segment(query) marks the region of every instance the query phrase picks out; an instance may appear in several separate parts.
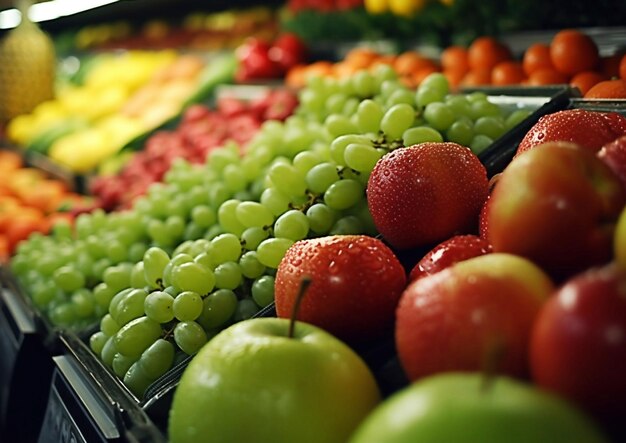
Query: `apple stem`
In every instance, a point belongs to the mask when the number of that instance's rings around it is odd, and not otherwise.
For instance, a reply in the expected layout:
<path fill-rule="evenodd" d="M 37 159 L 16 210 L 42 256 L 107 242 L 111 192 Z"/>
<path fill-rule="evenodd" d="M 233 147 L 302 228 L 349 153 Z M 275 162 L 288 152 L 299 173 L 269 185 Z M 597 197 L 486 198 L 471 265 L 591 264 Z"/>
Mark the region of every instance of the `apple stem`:
<path fill-rule="evenodd" d="M 295 300 L 290 319 L 290 322 L 288 330 L 288 338 L 294 338 L 296 319 L 300 309 L 301 303 L 308 288 L 312 281 L 312 279 L 308 276 L 304 276 L 301 281 L 299 289 L 297 294 Z"/>
<path fill-rule="evenodd" d="M 485 391 L 489 390 L 493 383 L 498 372 L 498 369 L 506 354 L 507 348 L 505 340 L 500 337 L 498 337 L 491 342 L 484 355 L 483 368 L 482 372 L 483 374 L 481 390 Z"/>

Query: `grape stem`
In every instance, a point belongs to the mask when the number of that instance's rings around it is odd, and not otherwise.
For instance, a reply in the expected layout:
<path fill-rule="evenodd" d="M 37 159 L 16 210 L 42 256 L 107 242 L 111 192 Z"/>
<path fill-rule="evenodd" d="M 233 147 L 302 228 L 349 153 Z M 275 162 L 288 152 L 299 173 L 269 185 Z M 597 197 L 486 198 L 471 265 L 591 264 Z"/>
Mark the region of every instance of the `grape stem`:
<path fill-rule="evenodd" d="M 294 336 L 296 319 L 300 309 L 301 303 L 312 280 L 309 276 L 304 276 L 301 281 L 299 289 L 297 294 L 295 300 L 291 315 L 290 320 L 287 337 L 292 339 Z"/>

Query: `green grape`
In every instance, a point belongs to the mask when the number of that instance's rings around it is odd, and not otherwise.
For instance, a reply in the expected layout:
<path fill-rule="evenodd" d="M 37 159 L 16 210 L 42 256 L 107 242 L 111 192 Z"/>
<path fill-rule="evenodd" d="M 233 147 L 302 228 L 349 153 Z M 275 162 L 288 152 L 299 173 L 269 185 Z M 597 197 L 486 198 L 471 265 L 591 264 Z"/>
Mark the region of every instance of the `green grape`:
<path fill-rule="evenodd" d="M 330 95 L 326 100 L 325 107 L 328 112 L 332 114 L 340 114 L 343 108 L 348 97 L 345 93 L 340 92 Z"/>
<path fill-rule="evenodd" d="M 242 253 L 242 249 L 241 242 L 237 236 L 231 233 L 226 233 L 219 235 L 212 240 L 211 241 L 211 251 L 216 263 L 217 264 L 229 261 L 237 261 Z"/>
<path fill-rule="evenodd" d="M 165 221 L 165 228 L 169 237 L 174 239 L 178 239 L 182 237 L 184 233 L 185 229 L 185 222 L 184 218 L 178 215 L 170 215 Z"/>
<path fill-rule="evenodd" d="M 105 334 L 110 337 L 114 335 L 120 328 L 119 324 L 114 320 L 110 313 L 106 313 L 102 318 L 100 322 L 100 330 Z"/>
<path fill-rule="evenodd" d="M 334 164 L 327 162 L 316 165 L 307 172 L 305 179 L 309 190 L 313 192 L 323 194 L 327 189 L 331 185 L 339 179 L 337 168 Z"/>
<path fill-rule="evenodd" d="M 324 203 L 332 209 L 341 210 L 349 208 L 355 204 L 364 197 L 364 190 L 363 185 L 356 180 L 352 179 L 345 179 L 341 180 L 338 180 L 329 187 L 324 195 Z"/>
<path fill-rule="evenodd" d="M 72 294 L 70 299 L 74 306 L 74 311 L 79 318 L 88 318 L 94 314 L 95 303 L 92 292 L 88 289 L 82 288 L 72 293 Z"/>
<path fill-rule="evenodd" d="M 128 257 L 128 250 L 127 245 L 116 239 L 110 241 L 105 245 L 106 255 L 113 263 L 118 263 L 126 261 Z"/>
<path fill-rule="evenodd" d="M 495 104 L 490 102 L 486 99 L 482 100 L 476 100 L 471 103 L 471 117 L 475 120 L 479 119 L 477 118 L 488 116 L 497 117 L 502 115 L 502 111 L 499 106 Z"/>
<path fill-rule="evenodd" d="M 382 106 L 378 103 L 370 99 L 362 100 L 357 108 L 356 119 L 358 128 L 350 132 L 346 132 L 345 134 L 360 132 L 363 133 L 376 133 L 380 130 L 380 126 L 384 113 Z"/>
<path fill-rule="evenodd" d="M 257 278 L 265 272 L 265 267 L 258 259 L 256 251 L 252 250 L 243 254 L 239 260 L 239 266 L 244 277 L 249 278 Z"/>
<path fill-rule="evenodd" d="M 230 318 L 234 315 L 238 302 L 237 297 L 233 291 L 226 289 L 220 289 L 206 296 L 203 301 L 203 309 L 201 315 L 195 320 L 203 327 L 208 330 L 221 327 L 227 323 Z"/>
<path fill-rule="evenodd" d="M 179 291 L 173 286 L 168 286 L 163 289 L 163 292 L 165 292 L 173 297 L 175 297 L 178 295 Z"/>
<path fill-rule="evenodd" d="M 357 233 L 363 233 L 367 234 L 371 236 L 376 236 L 379 234 L 369 209 L 366 197 L 363 200 L 349 210 L 349 214 L 357 217 L 360 221 L 362 225 L 362 229 Z"/>
<path fill-rule="evenodd" d="M 416 94 L 406 89 L 402 88 L 395 91 L 386 99 L 385 104 L 390 107 L 396 104 L 400 104 L 402 103 L 414 106 L 416 105 Z"/>
<path fill-rule="evenodd" d="M 345 165 L 344 160 L 344 152 L 347 146 L 352 143 L 362 143 L 364 144 L 371 143 L 371 139 L 364 135 L 348 134 L 335 138 L 332 142 L 330 146 L 330 151 L 331 157 L 333 161 L 340 165 Z"/>
<path fill-rule="evenodd" d="M 343 108 L 342 113 L 344 115 L 353 115 L 357 112 L 358 106 L 360 102 L 357 98 L 352 97 L 347 99 Z"/>
<path fill-rule="evenodd" d="M 402 103 L 400 104 L 394 105 L 386 111 L 381 121 L 381 129 L 388 139 L 394 140 L 401 138 L 405 130 L 412 126 L 413 122 L 415 121 L 416 113 L 414 108 L 410 105 Z"/>
<path fill-rule="evenodd" d="M 126 325 L 129 322 L 144 315 L 144 303 L 147 293 L 144 289 L 133 289 L 120 299 L 116 305 L 110 307 L 110 314 L 120 326 Z"/>
<path fill-rule="evenodd" d="M 319 235 L 327 234 L 337 218 L 337 212 L 322 203 L 317 203 L 308 208 L 306 215 L 309 221 L 309 226 L 312 231 Z"/>
<path fill-rule="evenodd" d="M 240 223 L 236 215 L 237 208 L 241 203 L 241 201 L 236 199 L 230 199 L 223 203 L 218 210 L 218 223 L 228 232 L 239 235 L 245 230 L 245 226 Z"/>
<path fill-rule="evenodd" d="M 144 301 L 144 311 L 146 316 L 152 320 L 159 323 L 166 323 L 174 319 L 174 315 L 173 308 L 174 296 L 164 291 L 154 291 L 147 295 Z"/>
<path fill-rule="evenodd" d="M 11 268 L 12 272 L 18 276 L 24 275 L 28 270 L 30 270 L 32 265 L 27 258 L 17 253 L 13 258 L 10 263 Z M 45 275 L 53 272 L 58 266 L 54 257 L 50 256 L 46 256 L 41 259 L 50 262 L 49 269 Z M 23 245 L 26 242 L 22 242 Z"/>
<path fill-rule="evenodd" d="M 123 383 L 135 396 L 139 398 L 143 398 L 145 392 L 154 380 L 151 380 L 140 365 L 136 362 L 131 366 L 126 373 L 123 378 Z"/>
<path fill-rule="evenodd" d="M 299 153 L 294 157 L 293 161 L 293 165 L 300 173 L 305 174 L 313 167 L 323 161 L 320 155 L 313 151 L 304 151 Z"/>
<path fill-rule="evenodd" d="M 473 126 L 471 122 L 472 121 L 464 120 L 457 120 L 450 126 L 446 132 L 446 136 L 447 140 L 457 143 L 464 146 L 469 146 L 474 136 Z"/>
<path fill-rule="evenodd" d="M 100 258 L 94 262 L 92 269 L 92 274 L 95 279 L 102 280 L 105 270 L 112 266 L 114 264 L 107 258 Z"/>
<path fill-rule="evenodd" d="M 415 100 L 419 107 L 425 107 L 431 103 L 442 102 L 449 91 L 449 85 L 445 76 L 441 73 L 432 73 L 421 82 L 417 90 Z"/>
<path fill-rule="evenodd" d="M 115 311 L 117 308 L 117 306 L 124 297 L 129 293 L 135 289 L 133 288 L 126 288 L 116 293 L 112 298 L 109 304 L 109 312 Z"/>
<path fill-rule="evenodd" d="M 143 260 L 144 255 L 147 250 L 146 244 L 142 242 L 136 242 L 131 244 L 128 250 L 128 260 L 133 263 L 136 263 Z"/>
<path fill-rule="evenodd" d="M 284 238 L 268 238 L 261 243 L 257 249 L 257 259 L 265 266 L 276 269 L 278 266 L 284 255 L 294 242 L 292 240 Z"/>
<path fill-rule="evenodd" d="M 239 162 L 239 158 L 238 153 L 231 149 L 224 148 L 212 150 L 209 154 L 208 159 L 209 163 L 212 169 L 219 172 L 224 170 L 228 166 L 232 164 L 236 164 Z"/>
<path fill-rule="evenodd" d="M 277 219 L 274 225 L 274 235 L 279 238 L 284 238 L 296 241 L 306 238 L 309 230 L 309 223 L 305 214 L 298 210 L 293 209 L 286 212 Z"/>
<path fill-rule="evenodd" d="M 239 204 L 236 210 L 236 215 L 239 222 L 247 228 L 256 227 L 271 226 L 274 221 L 274 217 L 271 211 L 267 207 L 260 203 L 251 201 L 247 201 Z"/>
<path fill-rule="evenodd" d="M 118 352 L 129 357 L 133 357 L 138 358 L 143 352 L 149 346 L 161 336 L 162 330 L 160 324 L 144 316 L 135 319 L 124 325 L 114 336 L 115 346 Z"/>
<path fill-rule="evenodd" d="M 170 246 L 174 244 L 175 240 L 170 234 L 164 222 L 160 220 L 156 219 L 151 219 L 147 226 L 147 232 L 152 240 L 160 245 L 165 246 Z"/>
<path fill-rule="evenodd" d="M 103 281 L 114 291 L 118 291 L 124 288 L 127 288 L 131 286 L 131 277 L 133 266 L 132 264 L 124 262 L 110 267 L 105 270 L 103 274 Z"/>
<path fill-rule="evenodd" d="M 230 261 L 222 263 L 216 267 L 214 271 L 215 277 L 215 287 L 222 289 L 229 289 L 233 290 L 240 286 L 243 280 L 241 268 L 240 268 L 238 263 Z"/>
<path fill-rule="evenodd" d="M 170 258 L 164 250 L 153 246 L 154 247 L 149 248 L 143 256 L 143 269 L 145 274 L 146 280 L 151 287 L 156 288 L 160 285 L 157 284 L 163 279 L 163 270 L 170 260 Z"/>
<path fill-rule="evenodd" d="M 174 298 L 172 306 L 174 317 L 180 321 L 194 320 L 201 314 L 203 307 L 202 299 L 198 293 L 191 291 L 183 291 L 175 298 Z"/>
<path fill-rule="evenodd" d="M 72 238 L 72 230 L 71 226 L 69 222 L 65 220 L 57 220 L 52 227 L 52 234 L 55 239 L 60 240 L 68 240 Z"/>
<path fill-rule="evenodd" d="M 134 265 L 131 272 L 130 281 L 130 286 L 134 288 L 143 288 L 149 285 L 145 277 L 144 262 L 140 261 Z"/>
<path fill-rule="evenodd" d="M 82 273 L 86 280 L 86 281 L 90 281 L 90 279 L 93 275 L 93 268 L 94 262 L 88 254 L 84 252 L 80 252 L 77 257 L 75 263 L 76 269 Z"/>
<path fill-rule="evenodd" d="M 449 109 L 454 113 L 457 118 L 464 117 L 472 117 L 471 104 L 468 100 L 466 96 L 462 95 L 449 95 L 445 98 L 445 102 Z"/>
<path fill-rule="evenodd" d="M 251 318 L 259 311 L 259 307 L 256 303 L 252 298 L 245 298 L 240 300 L 236 308 L 233 318 L 234 321 L 240 321 L 245 320 Z"/>
<path fill-rule="evenodd" d="M 37 307 L 42 308 L 46 308 L 54 299 L 57 293 L 57 289 L 52 280 L 47 280 L 37 287 L 38 288 L 32 290 L 31 294 L 33 301 Z"/>
<path fill-rule="evenodd" d="M 115 343 L 115 339 L 113 335 L 107 339 L 107 340 L 102 349 L 100 355 L 101 360 L 107 367 L 111 368 L 113 360 L 117 351 Z"/>
<path fill-rule="evenodd" d="M 348 215 L 338 219 L 333 226 L 330 231 L 330 235 L 342 235 L 359 234 L 365 231 L 365 227 L 362 221 L 357 217 L 352 215 Z"/>
<path fill-rule="evenodd" d="M 67 292 L 72 292 L 81 288 L 85 287 L 85 277 L 80 271 L 75 268 L 71 266 L 62 266 L 56 270 L 53 274 L 53 279 L 56 285 L 63 290 Z"/>
<path fill-rule="evenodd" d="M 181 292 L 186 291 L 191 291 L 196 292 L 199 294 L 207 294 L 212 290 L 215 284 L 215 276 L 211 270 L 195 262 L 187 262 L 173 267 L 172 272 L 172 285 Z"/>
<path fill-rule="evenodd" d="M 424 110 L 424 117 L 427 123 L 435 129 L 439 131 L 444 131 L 448 129 L 456 119 L 454 112 L 445 104 L 440 102 L 434 102 L 427 105 Z"/>
<path fill-rule="evenodd" d="M 348 117 L 344 115 L 338 114 L 330 114 L 325 120 L 324 124 L 326 129 L 330 135 L 334 138 L 339 136 L 353 133 L 358 132 L 358 128 L 356 124 Z"/>
<path fill-rule="evenodd" d="M 212 208 L 218 208 L 231 197 L 231 192 L 227 189 L 225 184 L 218 182 L 214 182 L 208 190 L 209 202 Z"/>
<path fill-rule="evenodd" d="M 214 211 L 210 206 L 206 205 L 199 205 L 194 207 L 191 211 L 191 219 L 198 227 L 202 228 L 206 228 L 214 224 L 217 220 L 216 215 Z"/>
<path fill-rule="evenodd" d="M 184 263 L 189 263 L 194 261 L 192 256 L 184 253 L 179 254 L 172 257 L 172 258 L 165 267 L 162 274 L 162 284 L 165 286 L 170 286 L 172 283 L 172 272 L 175 267 L 180 265 Z"/>
<path fill-rule="evenodd" d="M 96 355 L 100 355 L 106 343 L 109 338 L 104 332 L 98 331 L 90 336 L 89 342 L 90 348 Z"/>
<path fill-rule="evenodd" d="M 256 250 L 259 244 L 264 240 L 269 237 L 269 230 L 259 227 L 253 227 L 245 230 L 242 234 L 241 239 L 245 248 L 246 249 L 252 251 Z"/>
<path fill-rule="evenodd" d="M 345 162 L 347 166 L 357 171 L 364 171 L 368 172 L 372 170 L 379 159 L 382 157 L 383 153 L 376 149 L 370 144 L 362 144 L 352 143 L 347 146 L 344 155 Z"/>
<path fill-rule="evenodd" d="M 268 172 L 269 178 L 274 186 L 282 193 L 290 197 L 299 196 L 305 194 L 306 188 L 306 183 L 303 176 L 296 168 L 291 165 L 280 163 L 274 163 L 270 168 Z"/>
<path fill-rule="evenodd" d="M 442 142 L 443 138 L 440 132 L 433 128 L 426 126 L 420 126 L 407 129 L 403 134 L 402 138 L 404 146 L 410 146 L 422 143 L 429 142 Z"/>
<path fill-rule="evenodd" d="M 372 73 L 378 85 L 382 85 L 383 82 L 395 80 L 397 79 L 397 74 L 393 67 L 387 64 L 379 64 L 373 69 Z"/>
<path fill-rule="evenodd" d="M 206 239 L 203 238 L 192 241 L 188 254 L 196 258 L 199 254 L 209 252 L 211 248 L 211 242 Z"/>
<path fill-rule="evenodd" d="M 269 209 L 274 216 L 278 216 L 287 210 L 289 206 L 290 202 L 289 197 L 278 190 L 278 189 L 270 187 L 264 190 L 260 198 L 260 203 Z"/>
<path fill-rule="evenodd" d="M 520 109 L 514 111 L 506 117 L 505 122 L 505 129 L 510 130 L 517 126 L 520 123 L 527 119 L 531 114 L 530 110 Z"/>
<path fill-rule="evenodd" d="M 491 139 L 494 140 L 501 136 L 505 131 L 505 126 L 503 121 L 501 117 L 484 116 L 477 119 L 474 124 L 474 130 L 476 134 L 480 134 L 485 135 Z"/>
<path fill-rule="evenodd" d="M 241 169 L 240 165 L 236 164 L 230 164 L 225 167 L 223 173 L 223 179 L 224 183 L 228 189 L 232 192 L 237 192 L 245 189 L 247 185 L 247 181 L 244 173 Z"/>
<path fill-rule="evenodd" d="M 193 240 L 197 239 L 202 238 L 206 231 L 206 229 L 198 225 L 193 221 L 186 224 L 185 231 L 183 235 L 183 240 Z"/>
<path fill-rule="evenodd" d="M 193 241 L 189 240 L 187 240 L 177 246 L 172 253 L 172 257 L 174 257 L 178 255 L 185 254 L 193 257 L 194 255 L 195 254 L 191 253 L 191 248 L 193 244 Z"/>
<path fill-rule="evenodd" d="M 472 140 L 469 146 L 473 153 L 477 155 L 479 154 L 489 147 L 493 142 L 491 138 L 485 135 L 481 134 L 476 134 Z"/>
<path fill-rule="evenodd" d="M 174 361 L 175 351 L 174 345 L 170 341 L 160 338 L 151 345 L 143 352 L 138 361 L 138 364 L 148 377 L 153 380 L 157 379 L 167 372 L 173 365 Z"/>
<path fill-rule="evenodd" d="M 197 353 L 208 340 L 206 333 L 202 327 L 196 321 L 182 321 L 175 326 L 174 331 L 174 339 L 178 347 L 184 352 L 189 355 L 193 355 Z"/>
<path fill-rule="evenodd" d="M 369 72 L 365 70 L 360 70 L 355 73 L 352 77 L 352 82 L 354 90 L 357 96 L 361 98 L 365 98 L 373 96 L 376 90 L 377 83 L 373 75 Z"/>
<path fill-rule="evenodd" d="M 261 307 L 265 307 L 274 301 L 274 293 L 275 281 L 274 277 L 269 275 L 265 275 L 256 279 L 252 285 L 251 290 L 253 300 Z"/>
<path fill-rule="evenodd" d="M 120 353 L 115 353 L 112 363 L 112 367 L 113 371 L 118 377 L 123 378 L 129 369 L 138 359 L 134 357 L 129 357 L 124 355 Z"/>

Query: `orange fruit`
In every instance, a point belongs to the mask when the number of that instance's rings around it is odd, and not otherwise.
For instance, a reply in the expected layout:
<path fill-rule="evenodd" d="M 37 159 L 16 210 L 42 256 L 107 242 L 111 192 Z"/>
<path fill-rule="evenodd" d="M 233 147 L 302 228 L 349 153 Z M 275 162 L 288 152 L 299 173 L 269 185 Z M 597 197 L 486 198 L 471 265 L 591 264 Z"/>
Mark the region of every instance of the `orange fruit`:
<path fill-rule="evenodd" d="M 607 80 L 608 78 L 607 76 L 601 73 L 593 71 L 585 71 L 575 75 L 570 81 L 570 85 L 573 87 L 577 87 L 580 91 L 581 95 L 585 95 L 589 89 L 598 83 Z"/>
<path fill-rule="evenodd" d="M 396 57 L 393 55 L 381 55 L 376 59 L 372 61 L 369 67 L 370 70 L 374 70 L 377 66 L 382 65 L 388 65 L 393 67 L 395 62 Z"/>
<path fill-rule="evenodd" d="M 528 77 L 533 72 L 539 69 L 547 68 L 554 69 L 550 56 L 550 48 L 548 45 L 541 43 L 535 43 L 526 49 L 523 56 L 522 65 L 525 73 Z"/>
<path fill-rule="evenodd" d="M 550 56 L 553 64 L 556 70 L 564 74 L 571 76 L 584 71 L 594 70 L 599 63 L 599 55 L 598 48 L 595 42 L 588 36 L 579 31 L 572 29 L 566 29 L 557 33 L 552 40 L 550 44 Z"/>
<path fill-rule="evenodd" d="M 489 85 L 491 81 L 491 69 L 476 68 L 471 70 L 466 74 L 461 82 L 462 85 L 467 86 L 472 86 Z"/>
<path fill-rule="evenodd" d="M 568 77 L 565 75 L 553 69 L 549 68 L 541 68 L 531 73 L 527 80 L 527 84 L 531 86 L 538 86 L 560 84 L 564 84 L 568 82 Z"/>
<path fill-rule="evenodd" d="M 624 52 L 620 52 L 610 56 L 602 57 L 600 64 L 601 69 L 599 70 L 609 79 L 614 77 L 619 79 L 619 74 L 620 64 L 621 60 L 624 55 Z"/>
<path fill-rule="evenodd" d="M 411 77 L 414 86 L 418 86 L 424 79 L 434 72 L 438 72 L 438 68 L 433 65 L 431 66 L 426 66 L 419 69 L 415 72 L 413 74 Z"/>
<path fill-rule="evenodd" d="M 461 83 L 466 74 L 460 71 L 456 70 L 443 70 L 443 74 L 448 81 L 449 85 L 452 90 L 456 89 Z"/>
<path fill-rule="evenodd" d="M 470 70 L 481 69 L 492 69 L 500 62 L 512 59 L 510 49 L 492 37 L 484 36 L 476 39 L 471 43 L 468 49 L 468 62 Z"/>
<path fill-rule="evenodd" d="M 619 99 L 626 99 L 626 80 L 618 79 L 613 80 L 606 80 L 598 83 L 588 90 L 584 97 L 585 98 L 596 98 Z"/>
<path fill-rule="evenodd" d="M 626 80 L 626 53 L 622 58 L 620 63 L 619 66 L 619 76 L 622 80 Z"/>
<path fill-rule="evenodd" d="M 521 63 L 516 61 L 503 61 L 494 67 L 491 73 L 491 83 L 494 85 L 505 85 L 520 84 L 525 77 Z"/>
<path fill-rule="evenodd" d="M 369 48 L 363 47 L 356 47 L 348 52 L 344 58 L 344 61 L 349 64 L 358 69 L 367 68 L 374 60 L 380 56 L 379 53 Z"/>
<path fill-rule="evenodd" d="M 350 77 L 361 68 L 355 68 L 355 66 L 344 61 L 342 61 L 334 64 L 332 68 L 333 73 L 335 77 L 340 78 Z"/>
<path fill-rule="evenodd" d="M 460 46 L 455 45 L 445 48 L 441 55 L 441 65 L 443 70 L 450 72 L 455 71 L 464 74 L 469 71 L 468 50 Z"/>

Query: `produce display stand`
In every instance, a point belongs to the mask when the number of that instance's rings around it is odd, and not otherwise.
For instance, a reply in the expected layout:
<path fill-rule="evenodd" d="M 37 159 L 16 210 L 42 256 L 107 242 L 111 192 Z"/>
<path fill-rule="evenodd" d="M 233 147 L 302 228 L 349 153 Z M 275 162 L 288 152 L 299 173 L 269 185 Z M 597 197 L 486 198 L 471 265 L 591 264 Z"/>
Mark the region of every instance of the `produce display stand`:
<path fill-rule="evenodd" d="M 33 440 L 41 425 L 45 401 L 40 394 L 47 389 L 52 375 L 52 354 L 47 335 L 43 332 L 39 319 L 13 285 L 6 269 L 0 266 L 0 421 L 0 433 L 12 441 L 16 442 Z"/>

